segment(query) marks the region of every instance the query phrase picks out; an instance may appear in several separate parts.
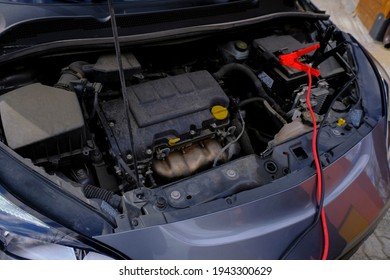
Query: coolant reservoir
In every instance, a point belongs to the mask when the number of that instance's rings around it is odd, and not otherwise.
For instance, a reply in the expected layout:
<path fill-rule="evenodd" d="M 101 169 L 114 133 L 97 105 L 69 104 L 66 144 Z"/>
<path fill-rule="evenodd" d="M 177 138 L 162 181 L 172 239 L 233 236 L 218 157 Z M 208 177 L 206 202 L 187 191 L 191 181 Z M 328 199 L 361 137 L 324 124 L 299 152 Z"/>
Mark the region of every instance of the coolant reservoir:
<path fill-rule="evenodd" d="M 307 125 L 303 124 L 301 120 L 297 119 L 290 123 L 284 125 L 280 131 L 276 134 L 274 138 L 271 142 L 271 146 L 275 146 L 294 138 L 299 136 L 312 130 L 312 127 L 311 127 Z"/>
<path fill-rule="evenodd" d="M 246 42 L 239 40 L 235 41 L 231 41 L 221 46 L 220 49 L 227 63 L 231 62 L 240 61 L 247 59 L 249 55 L 249 48 Z"/>

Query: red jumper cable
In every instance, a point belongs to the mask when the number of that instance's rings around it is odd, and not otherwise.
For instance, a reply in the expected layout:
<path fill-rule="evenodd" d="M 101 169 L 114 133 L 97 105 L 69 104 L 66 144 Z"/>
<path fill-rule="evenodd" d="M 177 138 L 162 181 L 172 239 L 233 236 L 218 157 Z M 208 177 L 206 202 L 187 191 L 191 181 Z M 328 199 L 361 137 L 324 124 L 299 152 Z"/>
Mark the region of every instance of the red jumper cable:
<path fill-rule="evenodd" d="M 313 123 L 312 149 L 317 175 L 317 203 L 320 203 L 323 195 L 322 177 L 322 173 L 320 165 L 320 161 L 319 157 L 317 153 L 317 123 L 315 115 L 310 102 L 311 89 L 312 85 L 312 76 L 320 77 L 320 71 L 315 69 L 310 66 L 299 61 L 299 58 L 321 47 L 319 43 L 314 45 L 288 54 L 280 55 L 279 60 L 281 64 L 295 69 L 299 70 L 308 74 L 308 88 L 306 96 L 306 103 L 308 108 L 310 112 Z M 326 217 L 324 207 L 322 207 L 321 212 L 321 219 L 324 241 L 322 256 L 321 260 L 326 260 L 328 256 L 329 246 L 329 235 L 327 225 Z"/>

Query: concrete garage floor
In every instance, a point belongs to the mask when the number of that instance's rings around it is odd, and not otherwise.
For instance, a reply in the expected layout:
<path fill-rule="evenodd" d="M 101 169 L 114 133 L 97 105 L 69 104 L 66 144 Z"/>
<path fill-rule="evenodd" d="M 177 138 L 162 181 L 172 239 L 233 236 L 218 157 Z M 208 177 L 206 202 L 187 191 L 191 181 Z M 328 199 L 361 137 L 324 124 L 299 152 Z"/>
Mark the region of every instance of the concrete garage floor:
<path fill-rule="evenodd" d="M 381 42 L 376 42 L 369 36 L 368 31 L 357 16 L 353 13 L 359 0 L 311 0 L 319 8 L 326 11 L 331 16 L 331 20 L 341 29 L 351 34 L 369 50 L 384 67 L 390 75 L 390 49 L 388 50 L 383 47 Z M 362 246 L 351 258 L 352 260 L 372 259 L 376 260 L 381 259 L 390 259 L 390 210 L 384 218 L 375 231 L 366 241 Z"/>

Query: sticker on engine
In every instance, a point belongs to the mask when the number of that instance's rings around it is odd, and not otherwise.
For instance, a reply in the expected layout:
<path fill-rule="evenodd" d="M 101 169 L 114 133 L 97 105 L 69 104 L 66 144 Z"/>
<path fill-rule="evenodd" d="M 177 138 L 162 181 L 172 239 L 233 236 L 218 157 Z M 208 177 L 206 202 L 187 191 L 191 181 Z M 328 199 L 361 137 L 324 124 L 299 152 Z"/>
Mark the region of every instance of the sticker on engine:
<path fill-rule="evenodd" d="M 258 76 L 259 79 L 270 89 L 272 88 L 274 81 L 269 75 L 264 72 L 261 72 Z"/>

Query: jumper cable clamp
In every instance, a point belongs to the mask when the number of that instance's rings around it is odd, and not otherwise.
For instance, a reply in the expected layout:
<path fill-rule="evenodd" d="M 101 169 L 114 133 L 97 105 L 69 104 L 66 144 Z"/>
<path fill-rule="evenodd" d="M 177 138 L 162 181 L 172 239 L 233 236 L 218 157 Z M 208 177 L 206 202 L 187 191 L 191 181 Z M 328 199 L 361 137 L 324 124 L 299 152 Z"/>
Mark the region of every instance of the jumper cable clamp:
<path fill-rule="evenodd" d="M 288 54 L 281 55 L 279 56 L 279 60 L 282 65 L 290 67 L 307 73 L 317 77 L 320 76 L 320 71 L 317 70 L 311 67 L 310 66 L 299 61 L 299 58 L 319 48 L 320 48 L 320 44 L 315 44 L 315 45 L 302 49 L 296 51 Z"/>

